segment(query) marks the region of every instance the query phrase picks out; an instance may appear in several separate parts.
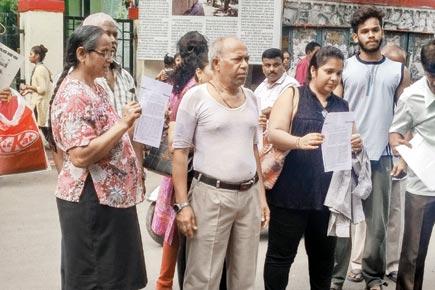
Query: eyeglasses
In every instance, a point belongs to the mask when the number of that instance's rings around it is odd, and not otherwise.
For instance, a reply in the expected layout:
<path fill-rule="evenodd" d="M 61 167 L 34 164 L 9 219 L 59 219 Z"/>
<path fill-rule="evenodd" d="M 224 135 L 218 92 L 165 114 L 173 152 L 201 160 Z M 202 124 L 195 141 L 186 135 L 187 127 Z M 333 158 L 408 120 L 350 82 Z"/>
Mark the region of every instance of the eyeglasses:
<path fill-rule="evenodd" d="M 93 50 L 89 50 L 89 52 L 94 52 L 103 57 L 107 59 L 111 59 L 113 58 L 113 54 L 112 51 L 109 50 L 101 51 L 96 50 L 92 49 Z"/>

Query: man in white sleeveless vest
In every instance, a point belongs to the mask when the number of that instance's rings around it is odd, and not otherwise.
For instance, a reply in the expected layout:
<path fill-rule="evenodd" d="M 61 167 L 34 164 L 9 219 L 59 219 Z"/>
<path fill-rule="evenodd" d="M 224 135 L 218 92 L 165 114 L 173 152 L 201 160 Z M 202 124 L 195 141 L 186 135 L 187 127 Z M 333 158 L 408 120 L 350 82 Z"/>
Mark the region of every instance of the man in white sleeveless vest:
<path fill-rule="evenodd" d="M 385 283 L 384 278 L 386 267 L 386 235 L 391 187 L 391 178 L 392 160 L 391 151 L 388 145 L 388 136 L 389 128 L 392 122 L 394 103 L 396 99 L 409 84 L 409 72 L 401 63 L 392 61 L 383 56 L 380 49 L 384 33 L 382 26 L 382 19 L 384 15 L 382 11 L 372 6 L 364 6 L 355 11 L 351 19 L 351 24 L 353 31 L 352 39 L 359 44 L 360 51 L 346 61 L 343 73 L 343 85 L 336 93 L 343 96 L 349 103 L 350 110 L 355 112 L 357 128 L 361 135 L 371 163 L 373 188 L 372 193 L 363 204 L 366 217 L 367 232 L 362 261 L 362 273 L 368 289 L 373 290 L 380 290 Z M 347 261 L 335 261 L 339 264 Z"/>
<path fill-rule="evenodd" d="M 258 140 L 258 111 L 256 99 L 252 91 L 243 87 L 248 71 L 248 62 L 249 58 L 246 45 L 234 36 L 216 39 L 210 50 L 213 78 L 206 84 L 199 85 L 189 90 L 184 96 L 179 106 L 173 144 L 173 179 L 175 191 L 175 209 L 178 230 L 187 236 L 187 261 L 183 289 L 188 290 L 218 289 L 225 259 L 227 270 L 227 289 L 254 290 L 260 230 L 260 224 L 266 225 L 269 219 L 269 215 L 263 183 L 257 146 Z M 191 148 L 194 148 L 193 162 L 194 176 L 190 189 L 187 188 L 187 175 L 188 155 Z"/>

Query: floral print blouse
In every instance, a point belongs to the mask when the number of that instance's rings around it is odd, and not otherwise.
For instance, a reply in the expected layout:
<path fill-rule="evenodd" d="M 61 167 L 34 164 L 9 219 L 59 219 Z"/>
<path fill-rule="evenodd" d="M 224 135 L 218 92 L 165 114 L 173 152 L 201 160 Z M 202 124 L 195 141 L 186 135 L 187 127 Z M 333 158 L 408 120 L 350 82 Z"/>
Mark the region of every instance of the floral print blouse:
<path fill-rule="evenodd" d="M 122 208 L 127 208 L 144 201 L 144 192 L 141 179 L 141 166 L 135 155 L 129 136 L 126 132 L 115 146 L 105 158 L 85 168 L 75 167 L 71 161 L 67 151 L 75 147 L 87 146 L 92 140 L 109 130 L 119 119 L 104 90 L 101 86 L 97 85 L 95 91 L 83 82 L 66 77 L 62 83 L 54 99 L 51 114 L 53 133 L 56 144 L 64 153 L 64 163 L 58 177 L 58 183 L 55 196 L 66 201 L 78 202 L 82 193 L 86 178 L 90 173 L 100 203 L 111 207 Z"/>

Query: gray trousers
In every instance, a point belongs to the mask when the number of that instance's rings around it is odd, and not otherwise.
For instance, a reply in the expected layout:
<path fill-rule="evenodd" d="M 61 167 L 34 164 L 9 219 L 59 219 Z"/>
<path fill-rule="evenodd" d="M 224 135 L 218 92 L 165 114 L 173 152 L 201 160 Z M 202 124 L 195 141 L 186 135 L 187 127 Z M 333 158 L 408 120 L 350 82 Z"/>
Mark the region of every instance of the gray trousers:
<path fill-rule="evenodd" d="M 435 196 L 425 196 L 413 194 L 406 192 L 405 203 L 405 228 L 403 237 L 403 241 L 398 274 L 398 280 L 396 286 L 396 290 L 421 290 L 423 287 L 424 266 L 431 235 L 435 221 Z M 429 286 L 428 290 L 434 288 Z"/>
<path fill-rule="evenodd" d="M 386 261 L 386 273 L 388 274 L 394 271 L 398 271 L 400 253 L 401 249 L 403 232 L 404 224 L 404 197 L 406 189 L 406 178 L 401 180 L 393 180 L 392 184 L 389 217 L 387 228 L 387 238 Z"/>
<path fill-rule="evenodd" d="M 367 231 L 362 262 L 362 272 L 367 286 L 371 287 L 376 285 L 380 285 L 384 283 L 383 279 L 386 271 L 386 236 L 389 213 L 389 209 L 391 186 L 391 177 L 390 173 L 392 168 L 392 159 L 388 156 L 382 156 L 378 162 L 371 161 L 372 179 L 372 193 L 367 199 L 363 201 L 363 206 L 366 219 Z"/>
<path fill-rule="evenodd" d="M 350 261 L 351 266 L 351 270 L 357 270 L 361 271 L 362 256 L 364 248 L 365 239 L 366 233 L 366 225 L 364 221 L 360 223 L 352 226 L 355 230 L 351 232 L 351 238 L 337 238 L 336 249 L 335 247 L 334 267 L 332 277 L 332 283 L 338 285 L 343 285 L 346 278 Z"/>
<path fill-rule="evenodd" d="M 241 191 L 219 189 L 193 179 L 189 194 L 189 200 L 195 215 L 198 228 L 193 238 L 187 240 L 187 262 L 183 290 L 218 290 L 225 259 L 227 269 L 227 289 L 234 289 L 253 290 L 255 286 L 256 267 L 261 223 L 261 214 L 258 184 L 253 185 L 249 190 Z"/>

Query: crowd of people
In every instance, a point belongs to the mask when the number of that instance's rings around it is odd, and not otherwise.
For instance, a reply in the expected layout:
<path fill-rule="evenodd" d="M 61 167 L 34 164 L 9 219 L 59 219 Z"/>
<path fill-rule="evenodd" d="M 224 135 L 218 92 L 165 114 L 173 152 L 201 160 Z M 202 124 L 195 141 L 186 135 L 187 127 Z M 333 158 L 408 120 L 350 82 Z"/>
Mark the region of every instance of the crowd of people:
<path fill-rule="evenodd" d="M 435 219 L 435 193 L 407 165 L 396 149 L 398 145 L 411 146 L 409 141 L 418 134 L 433 150 L 435 143 L 435 38 L 421 47 L 421 62 L 426 75 L 411 85 L 404 50 L 394 45 L 381 46 L 384 35 L 382 10 L 365 5 L 354 12 L 350 22 L 353 40 L 359 44 L 359 51 L 347 60 L 338 48 L 311 42 L 306 46 L 306 55 L 296 66 L 296 76 L 290 76 L 290 53 L 276 48 L 266 49 L 262 55 L 262 67 L 265 78 L 254 92 L 244 86 L 248 74 L 249 54 L 244 42 L 233 36 L 219 38 L 210 44 L 205 37 L 196 31 L 188 32 L 177 42 L 177 55 L 164 57 L 165 68 L 155 78 L 173 85 L 167 113 L 168 145 L 172 154 L 172 175 L 163 177 L 151 229 L 164 237 L 160 274 L 152 289 L 172 289 L 176 264 L 178 269 L 180 289 L 254 289 L 261 228 L 268 228 L 268 243 L 264 266 L 264 289 L 285 290 L 289 282 L 289 272 L 303 237 L 307 255 L 311 289 L 341 290 L 346 279 L 356 282 L 364 281 L 366 289 L 381 290 L 386 283 L 385 276 L 395 282 L 398 290 L 422 289 L 425 258 Z M 50 146 L 57 154 L 58 183 L 56 197 L 62 235 L 61 248 L 61 289 L 141 289 L 148 283 L 136 205 L 144 200 L 143 145 L 133 141 L 133 128 L 141 113 L 133 78 L 113 58 L 117 49 L 117 30 L 115 21 L 103 12 L 88 16 L 68 40 L 64 70 L 56 81 L 53 96 L 50 101 L 51 72 L 42 64 L 47 50 L 43 45 L 33 47 L 29 60 L 36 65 L 29 85 L 23 85 L 21 94 L 28 94 Z M 322 130 L 327 113 L 353 112 L 355 120 L 351 137 L 352 169 L 347 172 L 325 172 L 321 147 L 325 140 Z M 324 202 L 349 191 L 361 208 L 346 224 L 346 235 L 342 236 L 331 230 L 332 213 Z M 273 148 L 283 156 L 274 182 L 269 186 L 267 172 L 261 169 L 266 148 Z M 10 96 L 11 89 L 3 89 L 0 94 L 2 102 Z M 344 207 L 356 206 L 349 201 Z"/>

